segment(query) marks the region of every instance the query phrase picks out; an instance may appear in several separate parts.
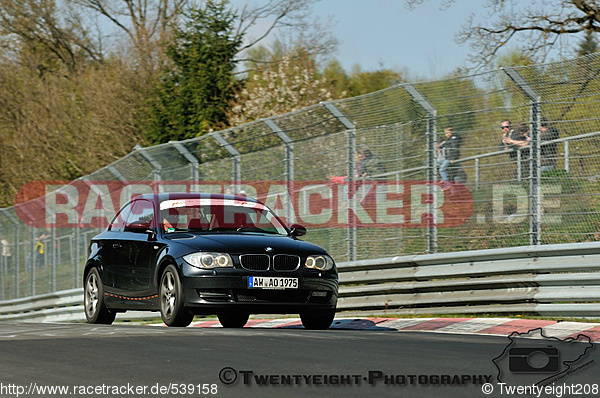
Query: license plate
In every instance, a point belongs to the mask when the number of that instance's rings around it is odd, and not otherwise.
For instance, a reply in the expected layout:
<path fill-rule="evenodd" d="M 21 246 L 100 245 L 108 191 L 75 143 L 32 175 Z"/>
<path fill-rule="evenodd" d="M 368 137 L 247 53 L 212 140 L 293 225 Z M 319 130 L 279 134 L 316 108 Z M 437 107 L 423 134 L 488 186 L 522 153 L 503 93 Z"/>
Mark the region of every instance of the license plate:
<path fill-rule="evenodd" d="M 298 289 L 298 278 L 274 277 L 264 277 L 250 276 L 248 279 L 248 288 L 269 289 Z"/>

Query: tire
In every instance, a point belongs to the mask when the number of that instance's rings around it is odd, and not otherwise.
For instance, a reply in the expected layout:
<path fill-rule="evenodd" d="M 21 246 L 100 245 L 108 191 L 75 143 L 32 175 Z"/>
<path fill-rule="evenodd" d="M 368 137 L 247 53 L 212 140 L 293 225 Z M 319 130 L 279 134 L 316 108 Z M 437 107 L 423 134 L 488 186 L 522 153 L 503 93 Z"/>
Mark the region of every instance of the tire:
<path fill-rule="evenodd" d="M 84 288 L 84 308 L 87 322 L 93 324 L 105 324 L 109 325 L 113 323 L 116 313 L 107 309 L 105 304 L 102 280 L 97 269 L 92 267 L 86 277 Z"/>
<path fill-rule="evenodd" d="M 335 309 L 331 309 L 333 310 L 329 310 L 314 312 L 300 313 L 301 321 L 305 329 L 314 330 L 325 330 L 329 328 L 333 322 L 335 315 Z"/>
<path fill-rule="evenodd" d="M 219 321 L 224 328 L 242 328 L 247 322 L 249 318 L 249 313 L 241 311 L 228 311 L 217 314 Z"/>
<path fill-rule="evenodd" d="M 160 309 L 162 320 L 167 326 L 174 327 L 186 327 L 192 322 L 194 315 L 187 310 L 184 305 L 184 300 L 183 291 L 177 270 L 173 265 L 169 265 L 164 270 L 160 281 L 159 290 Z"/>

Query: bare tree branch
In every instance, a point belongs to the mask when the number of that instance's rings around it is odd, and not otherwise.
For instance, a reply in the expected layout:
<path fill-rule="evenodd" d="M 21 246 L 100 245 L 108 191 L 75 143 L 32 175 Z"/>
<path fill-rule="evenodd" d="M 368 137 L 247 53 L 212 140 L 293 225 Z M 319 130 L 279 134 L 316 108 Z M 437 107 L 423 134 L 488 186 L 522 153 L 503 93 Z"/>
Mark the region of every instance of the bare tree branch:
<path fill-rule="evenodd" d="M 506 0 L 488 0 L 485 6 L 488 11 L 486 15 L 472 15 L 464 24 L 456 37 L 456 42 L 468 44 L 472 51 L 469 58 L 475 69 L 492 67 L 500 51 L 510 45 L 517 47 L 523 53 L 535 61 L 543 61 L 550 51 L 559 51 L 555 45 L 560 38 L 565 39 L 576 36 L 584 31 L 600 32 L 600 0 L 531 0 L 521 3 L 516 3 Z M 413 10 L 427 0 L 405 0 L 405 4 Z M 442 5 L 447 7 L 456 0 L 445 0 Z"/>

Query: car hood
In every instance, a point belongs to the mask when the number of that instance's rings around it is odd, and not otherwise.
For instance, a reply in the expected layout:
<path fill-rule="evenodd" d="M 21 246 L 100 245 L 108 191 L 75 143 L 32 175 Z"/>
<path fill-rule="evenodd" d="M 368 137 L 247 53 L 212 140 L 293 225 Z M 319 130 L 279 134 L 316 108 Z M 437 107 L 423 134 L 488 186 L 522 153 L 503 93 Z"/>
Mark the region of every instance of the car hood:
<path fill-rule="evenodd" d="M 290 254 L 326 254 L 325 250 L 317 245 L 284 236 L 243 233 L 217 233 L 213 234 L 175 233 L 164 238 L 167 240 L 200 251 L 208 251 L 225 252 L 234 254 L 253 253 Z M 269 251 L 265 250 L 268 247 L 273 249 Z"/>

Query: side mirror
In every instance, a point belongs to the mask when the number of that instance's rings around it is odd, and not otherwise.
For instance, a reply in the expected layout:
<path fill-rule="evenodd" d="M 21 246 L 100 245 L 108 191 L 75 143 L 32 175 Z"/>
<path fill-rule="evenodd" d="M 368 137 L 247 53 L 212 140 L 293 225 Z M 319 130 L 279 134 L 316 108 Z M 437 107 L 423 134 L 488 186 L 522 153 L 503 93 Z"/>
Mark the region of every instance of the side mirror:
<path fill-rule="evenodd" d="M 307 229 L 302 225 L 298 224 L 294 224 L 290 225 L 290 234 L 295 237 L 298 237 L 303 236 L 307 233 Z"/>
<path fill-rule="evenodd" d="M 150 224 L 145 222 L 134 222 L 130 224 L 125 225 L 124 232 L 145 233 L 152 232 L 154 232 L 150 230 Z"/>

